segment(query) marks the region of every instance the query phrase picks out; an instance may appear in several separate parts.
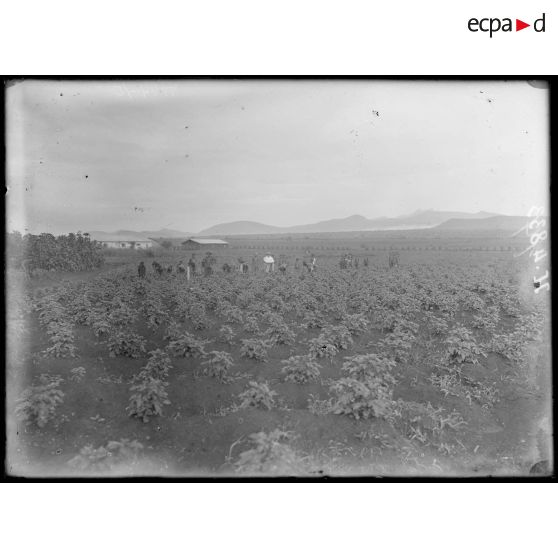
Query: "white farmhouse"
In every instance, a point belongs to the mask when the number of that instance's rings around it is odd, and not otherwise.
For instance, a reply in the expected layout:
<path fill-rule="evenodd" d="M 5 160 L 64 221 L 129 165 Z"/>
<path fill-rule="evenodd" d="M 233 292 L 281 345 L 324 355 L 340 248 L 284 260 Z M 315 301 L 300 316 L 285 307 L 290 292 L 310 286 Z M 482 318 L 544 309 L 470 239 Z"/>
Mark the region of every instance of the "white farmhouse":
<path fill-rule="evenodd" d="M 212 238 L 191 238 L 181 243 L 184 250 L 185 249 L 191 249 L 214 248 L 226 248 L 229 246 L 228 242 L 220 239 Z"/>
<path fill-rule="evenodd" d="M 133 233 L 115 233 L 93 232 L 90 235 L 91 240 L 99 242 L 102 246 L 107 248 L 128 249 L 144 249 L 151 248 L 156 244 L 152 239 Z"/>

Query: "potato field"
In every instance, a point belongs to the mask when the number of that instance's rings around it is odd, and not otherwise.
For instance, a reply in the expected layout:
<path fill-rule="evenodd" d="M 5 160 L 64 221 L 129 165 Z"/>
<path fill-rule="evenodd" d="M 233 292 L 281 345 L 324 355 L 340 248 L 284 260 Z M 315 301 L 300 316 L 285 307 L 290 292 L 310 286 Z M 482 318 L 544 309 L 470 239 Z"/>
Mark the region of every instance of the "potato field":
<path fill-rule="evenodd" d="M 146 278 L 138 278 L 136 261 L 43 286 L 24 284 L 11 290 L 7 311 L 8 350 L 7 377 L 8 473 L 27 476 L 257 476 L 359 476 L 484 476 L 527 475 L 533 463 L 549 458 L 550 387 L 549 293 L 534 291 L 513 252 L 424 254 L 413 258 L 402 252 L 399 265 L 389 268 L 387 252 L 370 258 L 370 265 L 341 270 L 337 258 L 320 259 L 314 272 L 290 266 L 286 273 L 223 273 L 219 268 L 209 277 L 153 273 L 149 264 Z"/>

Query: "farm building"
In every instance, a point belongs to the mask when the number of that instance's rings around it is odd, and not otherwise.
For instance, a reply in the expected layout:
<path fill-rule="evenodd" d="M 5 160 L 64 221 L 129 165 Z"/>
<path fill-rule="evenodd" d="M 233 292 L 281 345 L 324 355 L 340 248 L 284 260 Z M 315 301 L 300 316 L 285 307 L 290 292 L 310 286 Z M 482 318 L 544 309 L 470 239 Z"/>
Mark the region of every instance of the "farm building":
<path fill-rule="evenodd" d="M 99 242 L 102 246 L 107 248 L 130 249 L 141 249 L 152 248 L 155 243 L 152 239 L 136 234 L 130 233 L 123 234 L 119 233 L 110 233 L 94 232 L 90 234 L 90 239 Z"/>
<path fill-rule="evenodd" d="M 209 238 L 191 238 L 181 243 L 184 250 L 185 249 L 192 249 L 215 248 L 224 248 L 228 247 L 228 242 L 219 239 Z"/>

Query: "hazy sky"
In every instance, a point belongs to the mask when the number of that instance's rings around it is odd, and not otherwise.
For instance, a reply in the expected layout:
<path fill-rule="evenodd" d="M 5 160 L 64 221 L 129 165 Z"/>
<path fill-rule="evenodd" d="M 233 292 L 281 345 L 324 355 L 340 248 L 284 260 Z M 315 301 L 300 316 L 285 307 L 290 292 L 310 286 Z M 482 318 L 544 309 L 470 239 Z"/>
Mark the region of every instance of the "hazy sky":
<path fill-rule="evenodd" d="M 24 81 L 7 89 L 7 138 L 8 230 L 61 233 L 70 231 L 173 228 L 191 233 L 225 221 L 254 220 L 273 225 L 287 226 L 358 214 L 368 217 L 396 216 L 422 209 L 482 211 L 524 215 L 532 205 L 544 205 L 549 186 L 548 137 L 548 91 L 521 82 L 349 81 L 205 81 L 65 81 Z"/>

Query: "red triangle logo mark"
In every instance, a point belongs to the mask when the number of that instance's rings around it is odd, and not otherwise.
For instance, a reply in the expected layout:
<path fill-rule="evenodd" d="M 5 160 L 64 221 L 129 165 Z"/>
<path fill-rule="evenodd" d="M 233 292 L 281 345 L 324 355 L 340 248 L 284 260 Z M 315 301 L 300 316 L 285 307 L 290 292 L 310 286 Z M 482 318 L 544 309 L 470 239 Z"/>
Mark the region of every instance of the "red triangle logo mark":
<path fill-rule="evenodd" d="M 528 27 L 530 27 L 530 24 L 528 24 L 518 19 L 516 19 L 516 31 L 519 31 Z"/>

